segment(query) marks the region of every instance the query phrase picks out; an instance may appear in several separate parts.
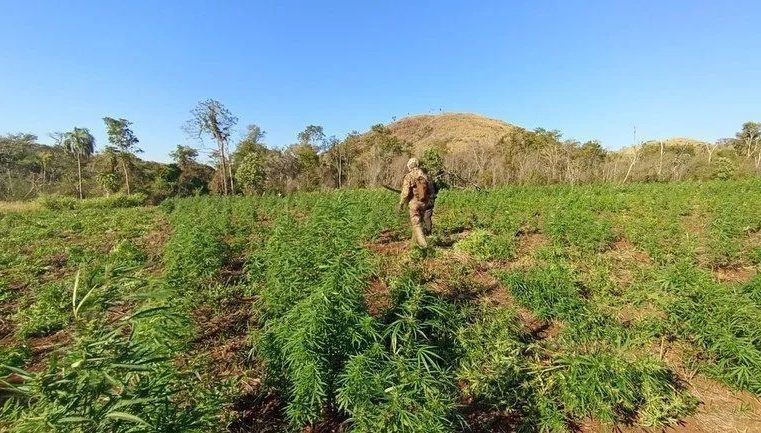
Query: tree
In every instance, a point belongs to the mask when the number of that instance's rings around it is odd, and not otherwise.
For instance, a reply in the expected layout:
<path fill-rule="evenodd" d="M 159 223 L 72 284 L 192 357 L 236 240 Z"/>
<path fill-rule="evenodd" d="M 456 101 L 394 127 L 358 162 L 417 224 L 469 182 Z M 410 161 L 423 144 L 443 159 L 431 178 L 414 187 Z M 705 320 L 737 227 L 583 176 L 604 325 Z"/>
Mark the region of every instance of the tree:
<path fill-rule="evenodd" d="M 345 177 L 346 169 L 350 163 L 351 157 L 351 145 L 350 140 L 340 141 L 334 136 L 332 136 L 325 141 L 325 156 L 328 160 L 331 170 L 335 170 L 335 184 L 338 188 L 342 188 Z"/>
<path fill-rule="evenodd" d="M 189 146 L 177 145 L 175 150 L 169 153 L 169 155 L 175 162 L 179 167 L 181 171 L 187 171 L 191 165 L 196 163 L 196 159 L 198 155 L 198 151 L 196 149 Z"/>
<path fill-rule="evenodd" d="M 250 195 L 262 191 L 265 180 L 265 174 L 263 158 L 261 154 L 257 152 L 253 152 L 248 154 L 241 160 L 235 173 L 236 180 L 245 193 Z"/>
<path fill-rule="evenodd" d="M 97 175 L 97 180 L 99 184 L 105 192 L 107 197 L 112 193 L 116 192 L 119 188 L 119 184 L 117 176 L 112 172 L 102 172 Z"/>
<path fill-rule="evenodd" d="M 740 131 L 736 135 L 738 147 L 742 147 L 739 150 L 740 152 L 744 150 L 746 154 L 746 158 L 750 158 L 752 154 L 756 149 L 761 139 L 761 123 L 749 121 L 744 123 Z"/>
<path fill-rule="evenodd" d="M 325 143 L 325 135 L 322 126 L 314 125 L 307 125 L 304 130 L 297 135 L 298 140 L 300 145 L 305 145 L 315 147 L 318 151 Z"/>
<path fill-rule="evenodd" d="M 106 125 L 106 130 L 109 142 L 118 150 L 120 164 L 123 172 L 127 194 L 131 193 L 130 188 L 128 167 L 134 154 L 143 152 L 141 148 L 136 147 L 139 141 L 130 128 L 131 122 L 125 119 L 116 119 L 109 117 L 104 117 L 103 120 Z"/>
<path fill-rule="evenodd" d="M 79 198 L 83 199 L 82 183 L 81 160 L 89 157 L 93 154 L 95 145 L 95 140 L 87 128 L 82 128 L 76 127 L 71 131 L 66 133 L 63 140 L 65 148 L 76 157 L 78 172 L 78 190 Z"/>
<path fill-rule="evenodd" d="M 247 128 L 246 136 L 239 142 L 231 157 L 231 161 L 236 169 L 246 156 L 252 153 L 264 153 L 266 150 L 263 140 L 266 134 L 260 127 L 254 124 L 250 124 Z"/>
<path fill-rule="evenodd" d="M 238 123 L 238 118 L 219 102 L 213 99 L 209 99 L 204 101 L 199 102 L 197 106 L 191 111 L 192 117 L 186 124 L 185 128 L 188 133 L 199 138 L 206 134 L 210 136 L 216 142 L 222 173 L 224 194 L 228 194 L 228 180 L 229 182 L 229 193 L 234 193 L 234 183 L 232 173 L 232 168 L 228 161 L 227 154 L 227 148 L 232 129 Z"/>
<path fill-rule="evenodd" d="M 176 181 L 176 191 L 178 195 L 185 196 L 204 193 L 208 192 L 208 185 L 210 174 L 214 170 L 209 167 L 198 163 L 196 159 L 198 156 L 198 151 L 192 147 L 181 145 L 177 145 L 176 149 L 169 154 L 175 162 L 176 165 L 179 170 L 178 177 Z"/>
<path fill-rule="evenodd" d="M 43 151 L 38 153 L 39 160 L 41 165 L 42 172 L 41 174 L 43 183 L 47 182 L 47 177 L 48 167 L 52 159 L 53 155 L 50 151 Z"/>
<path fill-rule="evenodd" d="M 437 191 L 447 187 L 448 183 L 445 177 L 447 175 L 444 164 L 444 159 L 442 154 L 442 150 L 434 147 L 431 147 L 426 149 L 420 162 L 421 166 L 429 176 L 434 184 Z"/>

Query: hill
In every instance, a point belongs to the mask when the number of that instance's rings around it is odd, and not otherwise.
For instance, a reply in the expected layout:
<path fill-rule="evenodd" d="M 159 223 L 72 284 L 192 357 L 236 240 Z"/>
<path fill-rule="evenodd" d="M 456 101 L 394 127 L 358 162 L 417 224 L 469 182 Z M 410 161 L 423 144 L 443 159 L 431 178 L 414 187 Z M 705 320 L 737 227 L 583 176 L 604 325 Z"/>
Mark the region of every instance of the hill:
<path fill-rule="evenodd" d="M 471 113 L 445 113 L 436 115 L 415 115 L 403 118 L 386 126 L 395 137 L 410 143 L 416 154 L 429 147 L 446 145 L 449 151 L 458 152 L 470 145 L 475 143 L 493 146 L 504 136 L 510 134 L 520 127 L 502 121 Z"/>

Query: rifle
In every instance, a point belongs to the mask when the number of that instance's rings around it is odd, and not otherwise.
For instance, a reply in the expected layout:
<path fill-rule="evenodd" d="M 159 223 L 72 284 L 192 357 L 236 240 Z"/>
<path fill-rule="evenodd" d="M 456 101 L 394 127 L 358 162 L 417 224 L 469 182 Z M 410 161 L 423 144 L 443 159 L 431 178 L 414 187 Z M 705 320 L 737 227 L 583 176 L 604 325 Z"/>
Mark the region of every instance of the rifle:
<path fill-rule="evenodd" d="M 384 184 L 381 186 L 386 189 L 397 194 L 401 194 L 401 190 L 396 189 Z"/>

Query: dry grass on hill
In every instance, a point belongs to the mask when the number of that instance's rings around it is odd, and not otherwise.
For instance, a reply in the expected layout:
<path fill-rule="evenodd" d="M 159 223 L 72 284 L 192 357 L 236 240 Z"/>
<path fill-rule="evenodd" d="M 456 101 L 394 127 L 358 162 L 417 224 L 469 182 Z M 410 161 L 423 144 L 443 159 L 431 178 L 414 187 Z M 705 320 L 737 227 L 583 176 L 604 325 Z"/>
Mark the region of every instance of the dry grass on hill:
<path fill-rule="evenodd" d="M 468 113 L 444 113 L 436 115 L 415 115 L 401 119 L 388 125 L 389 129 L 395 137 L 411 143 L 416 153 L 420 152 L 429 147 L 446 145 L 451 152 L 458 152 L 473 144 L 481 144 L 489 146 L 495 145 L 502 137 L 511 133 L 519 127 L 498 120 L 489 118 L 481 115 Z"/>

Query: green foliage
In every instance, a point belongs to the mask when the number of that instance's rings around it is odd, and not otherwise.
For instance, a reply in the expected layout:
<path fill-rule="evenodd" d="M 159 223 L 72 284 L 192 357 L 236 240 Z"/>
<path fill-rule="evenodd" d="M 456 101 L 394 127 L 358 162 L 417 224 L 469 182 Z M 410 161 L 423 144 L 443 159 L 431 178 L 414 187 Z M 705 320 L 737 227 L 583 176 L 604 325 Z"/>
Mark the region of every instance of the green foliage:
<path fill-rule="evenodd" d="M 507 233 L 495 234 L 483 229 L 476 229 L 469 234 L 466 238 L 458 242 L 454 247 L 468 253 L 474 258 L 481 260 L 508 260 L 514 256 L 516 245 L 514 234 Z"/>
<path fill-rule="evenodd" d="M 15 396 L 2 410 L 13 424 L 13 432 L 46 432 L 52 429 L 59 432 L 86 432 L 107 431 L 131 433 L 161 431 L 173 432 L 204 431 L 210 420 L 205 414 L 192 406 L 181 407 L 174 401 L 181 395 L 189 395 L 193 392 L 191 382 L 176 371 L 170 359 L 157 352 L 154 341 L 139 339 L 134 332 L 137 322 L 162 312 L 145 310 L 123 319 L 113 327 L 97 323 L 77 323 L 75 345 L 62 357 L 52 359 L 47 369 L 40 373 L 32 373 L 6 366 L 26 381 L 21 385 L 14 387 Z"/>
<path fill-rule="evenodd" d="M 60 196 L 42 196 L 38 201 L 43 208 L 51 210 L 94 209 L 111 209 L 143 206 L 147 200 L 147 196 L 141 193 L 129 194 L 131 195 L 121 194 L 114 194 L 110 196 L 80 200 L 76 200 L 70 197 Z"/>
<path fill-rule="evenodd" d="M 168 279 L 179 287 L 181 291 L 190 293 L 215 277 L 223 265 L 229 253 L 229 249 L 223 239 L 224 233 L 229 227 L 229 220 L 223 216 L 229 212 L 229 208 L 223 199 L 218 199 L 214 202 L 207 202 L 202 205 L 196 200 L 190 200 L 183 201 L 183 206 L 177 211 L 171 214 L 176 231 L 165 247 L 164 258 Z"/>
<path fill-rule="evenodd" d="M 757 394 L 761 393 L 761 330 L 758 326 L 761 315 L 761 308 L 755 300 L 759 297 L 751 284 L 743 290 L 737 290 L 713 283 L 710 278 L 687 263 L 676 264 L 664 274 L 662 282 L 664 288 L 675 295 L 675 300 L 667 306 L 672 326 L 685 338 L 693 342 L 704 351 L 707 356 L 703 361 L 703 365 L 709 373 L 738 388 L 748 390 Z"/>
<path fill-rule="evenodd" d="M 38 289 L 33 303 L 27 307 L 19 310 L 14 319 L 19 325 L 18 334 L 23 337 L 46 335 L 61 329 L 69 322 L 69 302 L 68 290 L 62 283 L 47 283 Z"/>
<path fill-rule="evenodd" d="M 571 416 L 577 419 L 591 416 L 606 423 L 621 423 L 635 419 L 640 426 L 653 427 L 675 424 L 683 416 L 692 412 L 696 408 L 697 400 L 685 391 L 674 373 L 660 363 L 650 358 L 645 357 L 635 361 L 629 361 L 617 354 L 603 351 L 584 354 L 571 353 L 560 355 L 554 359 L 545 379 L 550 386 L 546 392 L 554 397 Z"/>
<path fill-rule="evenodd" d="M 528 360 L 524 357 L 525 344 L 521 339 L 521 329 L 514 312 L 503 307 L 494 307 L 483 303 L 472 313 L 470 323 L 460 327 L 457 338 L 461 353 L 457 374 L 458 382 L 464 383 L 463 394 L 467 397 L 481 400 L 498 408 L 521 409 L 526 404 L 527 394 L 526 390 L 522 385 L 527 379 Z"/>
<path fill-rule="evenodd" d="M 584 251 L 602 251 L 616 238 L 612 232 L 610 223 L 600 218 L 580 200 L 564 201 L 547 215 L 546 228 L 549 235 L 562 245 L 574 246 Z"/>
<path fill-rule="evenodd" d="M 257 353 L 265 362 L 269 381 L 288 393 L 287 415 L 294 426 L 317 422 L 321 417 L 324 408 L 332 402 L 336 391 L 338 376 L 351 354 L 363 349 L 371 342 L 374 331 L 371 318 L 365 309 L 362 293 L 369 270 L 366 255 L 356 244 L 356 237 L 344 203 L 339 201 L 317 208 L 308 222 L 300 223 L 287 217 L 278 224 L 266 249 L 267 266 L 265 283 L 261 292 L 264 322 L 262 332 L 256 339 Z"/>
<path fill-rule="evenodd" d="M 0 363 L 24 369 L 34 347 L 37 374 L 16 370 L 29 379 L 4 408 L 0 429 L 14 431 L 149 431 L 141 419 L 157 431 L 222 431 L 240 409 L 244 424 L 254 405 L 277 394 L 284 407 L 263 426 L 235 426 L 241 430 L 271 429 L 290 421 L 292 429 L 316 428 L 341 420 L 346 431 L 480 431 L 483 412 L 500 413 L 525 431 L 568 431 L 590 417 L 599 423 L 664 428 L 694 412 L 696 402 L 657 354 L 677 355 L 670 341 L 697 355 L 688 364 L 737 388 L 760 394 L 759 277 L 746 282 L 722 282 L 726 272 L 758 262 L 758 181 L 724 182 L 582 186 L 513 187 L 481 191 L 445 190 L 439 195 L 434 222 L 442 235 L 471 231 L 451 248 L 466 251 L 472 259 L 460 264 L 445 240 L 415 257 L 402 241 L 408 222 L 392 211 L 396 197 L 384 191 L 353 190 L 256 197 L 197 197 L 168 200 L 159 207 L 113 208 L 93 199 L 56 203 L 42 209 L 0 212 L 0 313 L 7 313 L 10 344 L 0 350 Z M 68 335 L 52 353 L 39 352 L 32 336 L 53 333 L 60 328 Z M 264 378 L 263 387 L 250 387 L 251 377 Z M 250 328 L 252 347 L 239 339 Z"/>
<path fill-rule="evenodd" d="M 425 291 L 410 273 L 394 284 L 392 291 L 395 308 L 389 313 L 388 324 L 378 342 L 363 352 L 351 357 L 341 377 L 341 385 L 337 395 L 338 406 L 351 415 L 353 422 L 350 431 L 360 433 L 381 431 L 398 432 L 454 432 L 455 422 L 455 387 L 450 368 L 451 357 L 454 341 L 453 325 L 457 316 L 451 308 Z"/>
<path fill-rule="evenodd" d="M 539 318 L 550 319 L 572 320 L 579 315 L 583 315 L 588 308 L 582 296 L 582 289 L 575 280 L 573 274 L 564 266 L 557 264 L 553 264 L 547 267 L 530 269 L 526 271 L 504 274 L 502 278 L 519 302 L 530 307 Z"/>
<path fill-rule="evenodd" d="M 714 170 L 713 173 L 713 178 L 721 180 L 729 180 L 735 178 L 737 174 L 737 167 L 736 163 L 727 157 L 721 156 L 716 159 Z"/>
<path fill-rule="evenodd" d="M 25 345 L 5 345 L 0 348 L 0 366 L 16 367 L 17 368 L 21 367 L 32 357 L 32 353 L 29 347 Z"/>
<path fill-rule="evenodd" d="M 249 195 L 264 191 L 265 173 L 261 155 L 252 152 L 243 157 L 238 166 L 235 175 L 236 180 L 245 193 Z"/>

